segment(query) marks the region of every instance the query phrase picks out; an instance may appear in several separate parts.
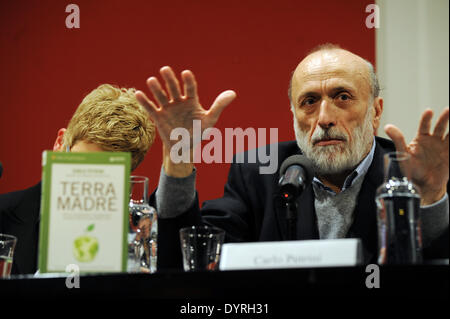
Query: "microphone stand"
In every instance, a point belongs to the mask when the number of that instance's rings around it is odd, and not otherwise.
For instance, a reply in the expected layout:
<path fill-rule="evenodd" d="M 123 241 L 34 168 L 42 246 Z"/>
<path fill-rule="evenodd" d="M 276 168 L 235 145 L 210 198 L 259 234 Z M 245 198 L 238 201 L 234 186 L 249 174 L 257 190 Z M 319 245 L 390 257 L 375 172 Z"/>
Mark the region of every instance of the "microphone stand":
<path fill-rule="evenodd" d="M 295 201 L 296 200 L 292 201 L 287 201 L 286 204 L 286 213 L 287 219 L 286 217 L 288 230 L 287 236 L 288 234 L 288 240 L 296 240 L 297 238 L 297 205 Z"/>

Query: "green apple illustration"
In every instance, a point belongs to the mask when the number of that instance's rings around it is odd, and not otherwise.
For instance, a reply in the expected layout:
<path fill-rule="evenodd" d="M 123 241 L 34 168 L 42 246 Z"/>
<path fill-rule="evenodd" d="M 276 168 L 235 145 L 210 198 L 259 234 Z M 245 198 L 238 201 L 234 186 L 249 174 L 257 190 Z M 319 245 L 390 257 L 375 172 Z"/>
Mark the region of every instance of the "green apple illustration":
<path fill-rule="evenodd" d="M 99 248 L 99 244 L 97 238 L 94 237 L 88 234 L 92 232 L 95 226 L 96 225 L 92 224 L 87 227 L 84 235 L 77 237 L 74 241 L 73 251 L 76 259 L 81 262 L 90 262 L 95 258 Z"/>

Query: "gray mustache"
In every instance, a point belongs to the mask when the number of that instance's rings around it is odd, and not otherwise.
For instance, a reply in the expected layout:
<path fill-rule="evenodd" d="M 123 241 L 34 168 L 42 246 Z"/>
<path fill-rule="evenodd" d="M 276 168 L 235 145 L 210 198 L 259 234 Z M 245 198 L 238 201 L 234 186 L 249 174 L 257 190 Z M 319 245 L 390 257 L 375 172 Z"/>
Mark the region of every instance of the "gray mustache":
<path fill-rule="evenodd" d="M 329 140 L 333 139 L 347 141 L 347 137 L 344 133 L 331 129 L 327 129 L 325 130 L 321 128 L 319 128 L 313 133 L 312 138 L 312 143 L 313 145 L 321 141 L 325 140 Z"/>

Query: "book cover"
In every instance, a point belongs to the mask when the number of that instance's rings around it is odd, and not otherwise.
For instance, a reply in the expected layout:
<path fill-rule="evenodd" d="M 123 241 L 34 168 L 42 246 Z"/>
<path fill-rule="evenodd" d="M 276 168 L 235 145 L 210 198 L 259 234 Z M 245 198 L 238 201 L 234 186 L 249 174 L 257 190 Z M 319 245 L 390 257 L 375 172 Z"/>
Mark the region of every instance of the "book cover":
<path fill-rule="evenodd" d="M 77 265 L 82 273 L 91 272 L 117 272 L 126 271 L 127 250 L 129 186 L 131 158 L 130 153 L 110 152 L 99 152 L 85 153 L 44 151 L 43 156 L 40 235 L 38 264 L 40 273 L 55 272 L 65 272 L 68 265 Z"/>

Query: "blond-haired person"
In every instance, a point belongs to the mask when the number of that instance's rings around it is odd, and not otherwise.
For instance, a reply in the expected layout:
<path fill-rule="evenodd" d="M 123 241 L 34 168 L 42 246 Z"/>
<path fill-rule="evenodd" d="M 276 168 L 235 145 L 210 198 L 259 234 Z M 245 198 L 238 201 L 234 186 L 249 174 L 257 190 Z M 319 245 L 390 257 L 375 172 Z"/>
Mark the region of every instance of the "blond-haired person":
<path fill-rule="evenodd" d="M 122 152 L 132 152 L 132 171 L 141 163 L 155 138 L 155 126 L 149 119 L 147 112 L 137 101 L 134 95 L 136 90 L 116 87 L 108 84 L 103 84 L 89 93 L 82 101 L 73 115 L 66 128 L 59 129 L 53 147 L 53 151 L 88 152 L 113 151 Z M 0 195 L 0 233 L 12 234 L 18 238 L 12 269 L 12 274 L 26 274 L 35 273 L 37 266 L 37 249 L 39 233 L 41 182 L 33 187 L 23 190 Z"/>

